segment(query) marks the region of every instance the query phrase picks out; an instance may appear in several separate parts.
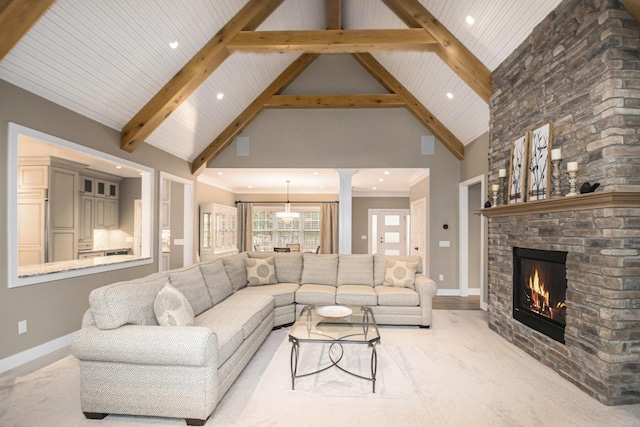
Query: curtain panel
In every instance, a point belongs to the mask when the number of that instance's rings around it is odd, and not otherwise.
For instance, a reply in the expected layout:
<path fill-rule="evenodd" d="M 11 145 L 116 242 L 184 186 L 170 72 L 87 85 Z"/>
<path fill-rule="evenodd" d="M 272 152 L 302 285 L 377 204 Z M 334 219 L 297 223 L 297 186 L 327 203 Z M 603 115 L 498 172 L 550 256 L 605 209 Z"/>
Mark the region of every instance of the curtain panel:
<path fill-rule="evenodd" d="M 337 203 L 321 203 L 321 217 L 320 224 L 321 228 L 320 239 L 320 253 L 325 254 L 337 254 L 339 250 L 338 243 L 338 224 L 339 220 L 338 205 Z"/>
<path fill-rule="evenodd" d="M 238 202 L 237 205 L 237 227 L 238 249 L 240 252 L 253 250 L 252 223 L 252 211 L 253 207 L 252 203 Z"/>

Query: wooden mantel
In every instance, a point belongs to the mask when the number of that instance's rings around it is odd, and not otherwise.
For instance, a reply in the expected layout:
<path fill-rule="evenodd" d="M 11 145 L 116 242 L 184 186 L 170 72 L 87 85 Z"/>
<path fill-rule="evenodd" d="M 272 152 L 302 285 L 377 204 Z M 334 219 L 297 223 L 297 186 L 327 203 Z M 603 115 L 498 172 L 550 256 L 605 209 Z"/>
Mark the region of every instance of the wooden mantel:
<path fill-rule="evenodd" d="M 503 217 L 558 212 L 574 210 L 583 210 L 607 208 L 640 208 L 640 192 L 627 192 L 612 190 L 577 195 L 573 196 L 506 205 L 501 205 L 489 208 L 481 209 L 480 213 L 490 218 L 495 217 Z"/>

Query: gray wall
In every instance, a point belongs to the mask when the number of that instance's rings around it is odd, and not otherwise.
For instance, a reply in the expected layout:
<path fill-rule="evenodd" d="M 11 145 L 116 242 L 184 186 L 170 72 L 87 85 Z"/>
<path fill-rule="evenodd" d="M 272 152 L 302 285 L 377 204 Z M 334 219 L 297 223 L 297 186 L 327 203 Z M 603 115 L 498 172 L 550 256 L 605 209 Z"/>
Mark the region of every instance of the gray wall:
<path fill-rule="evenodd" d="M 134 235 L 134 219 L 135 199 L 141 199 L 141 178 L 124 178 L 119 183 L 119 229 L 124 232 L 132 236 Z"/>
<path fill-rule="evenodd" d="M 7 283 L 7 240 L 0 241 L 0 311 L 2 318 L 0 325 L 0 360 L 73 332 L 80 328 L 82 315 L 88 307 L 88 294 L 93 289 L 116 281 L 137 278 L 157 271 L 157 260 L 152 264 L 85 276 L 9 289 Z M 0 175 L 0 224 L 7 224 L 7 177 L 6 172 L 8 123 L 12 122 L 153 168 L 192 180 L 190 166 L 187 162 L 144 143 L 132 154 L 120 150 L 120 133 L 78 114 L 0 80 L 0 161 L 2 165 Z M 22 320 L 28 320 L 28 333 L 17 335 L 17 323 Z M 158 213 L 157 197 L 158 185 L 156 172 L 154 187 L 154 219 Z M 154 236 L 154 249 L 158 246 L 157 236 Z"/>
<path fill-rule="evenodd" d="M 465 157 L 460 166 L 460 181 L 462 182 L 480 175 L 488 175 L 488 158 L 487 156 L 489 144 L 489 132 L 483 134 L 465 146 Z"/>
<path fill-rule="evenodd" d="M 370 238 L 368 228 L 368 209 L 410 209 L 409 197 L 356 197 L 352 199 L 352 253 L 357 254 L 367 254 L 369 241 Z M 364 241 L 361 236 L 368 236 Z"/>

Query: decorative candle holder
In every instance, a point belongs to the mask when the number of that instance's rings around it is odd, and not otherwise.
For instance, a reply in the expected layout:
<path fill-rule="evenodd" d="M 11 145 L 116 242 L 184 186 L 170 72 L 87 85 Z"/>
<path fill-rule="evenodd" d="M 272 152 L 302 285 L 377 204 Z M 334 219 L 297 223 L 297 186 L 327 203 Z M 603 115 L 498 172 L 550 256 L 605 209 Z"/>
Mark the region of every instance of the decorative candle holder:
<path fill-rule="evenodd" d="M 560 175 L 560 165 L 562 161 L 561 159 L 554 159 L 552 162 L 553 189 L 552 198 L 558 198 L 562 197 L 561 188 Z"/>
<path fill-rule="evenodd" d="M 492 196 L 493 206 L 497 206 L 498 204 L 499 185 L 495 184 L 496 185 L 492 185 Z"/>
<path fill-rule="evenodd" d="M 569 181 L 570 191 L 566 196 L 575 196 L 579 194 L 576 192 L 576 188 L 577 180 L 576 178 L 577 174 L 577 170 L 569 170 L 571 171 L 567 171 L 567 173 L 569 177 Z"/>

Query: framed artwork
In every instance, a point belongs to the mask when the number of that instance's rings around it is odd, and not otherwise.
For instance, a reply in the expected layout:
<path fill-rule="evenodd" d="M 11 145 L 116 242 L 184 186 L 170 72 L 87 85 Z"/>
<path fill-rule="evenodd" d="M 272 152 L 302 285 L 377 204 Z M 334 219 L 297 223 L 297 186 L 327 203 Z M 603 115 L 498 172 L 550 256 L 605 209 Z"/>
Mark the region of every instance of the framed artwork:
<path fill-rule="evenodd" d="M 512 144 L 510 162 L 508 196 L 508 204 L 525 202 L 525 182 L 527 175 L 526 170 L 528 140 L 528 133 L 516 139 Z"/>
<path fill-rule="evenodd" d="M 548 199 L 550 195 L 550 159 L 552 140 L 552 123 L 548 122 L 536 128 L 531 133 L 530 145 L 529 150 L 527 188 L 527 201 Z"/>

